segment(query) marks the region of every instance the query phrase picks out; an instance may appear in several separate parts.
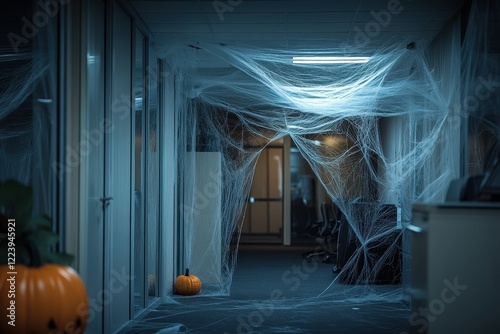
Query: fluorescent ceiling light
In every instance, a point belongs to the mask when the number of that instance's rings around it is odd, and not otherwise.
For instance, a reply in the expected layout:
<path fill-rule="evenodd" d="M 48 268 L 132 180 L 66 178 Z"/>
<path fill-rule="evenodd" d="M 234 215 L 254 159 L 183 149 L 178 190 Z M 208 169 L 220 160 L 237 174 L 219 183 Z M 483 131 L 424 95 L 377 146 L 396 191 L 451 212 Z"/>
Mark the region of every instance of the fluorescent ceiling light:
<path fill-rule="evenodd" d="M 293 57 L 293 63 L 298 64 L 348 64 L 367 63 L 370 59 L 370 57 L 353 57 L 323 56 L 311 56 L 307 57 Z"/>
<path fill-rule="evenodd" d="M 301 126 L 293 125 L 287 125 L 287 127 L 286 125 L 287 129 L 294 129 L 305 130 L 307 129 Z"/>

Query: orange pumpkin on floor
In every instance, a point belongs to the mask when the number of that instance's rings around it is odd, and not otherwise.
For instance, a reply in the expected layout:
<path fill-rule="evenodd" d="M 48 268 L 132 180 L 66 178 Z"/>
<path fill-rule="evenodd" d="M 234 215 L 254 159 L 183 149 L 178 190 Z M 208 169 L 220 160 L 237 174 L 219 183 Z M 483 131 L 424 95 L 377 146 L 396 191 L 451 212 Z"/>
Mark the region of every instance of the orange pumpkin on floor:
<path fill-rule="evenodd" d="M 196 276 L 189 274 L 189 269 L 186 269 L 185 275 L 179 275 L 176 279 L 174 286 L 175 290 L 174 290 L 176 294 L 185 295 L 196 295 L 201 289 L 202 284 L 200 279 Z"/>

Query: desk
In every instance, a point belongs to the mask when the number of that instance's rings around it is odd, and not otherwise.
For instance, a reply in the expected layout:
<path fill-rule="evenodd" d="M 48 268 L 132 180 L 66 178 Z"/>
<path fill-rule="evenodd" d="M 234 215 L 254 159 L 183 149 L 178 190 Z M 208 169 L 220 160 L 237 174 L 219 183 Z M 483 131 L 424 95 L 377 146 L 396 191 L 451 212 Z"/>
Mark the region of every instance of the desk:
<path fill-rule="evenodd" d="M 500 333 L 500 203 L 483 203 L 461 202 L 460 203 L 428 204 L 414 204 L 412 211 L 412 223 L 408 227 L 411 231 L 411 315 L 410 319 L 411 333 L 445 334 L 450 333 L 472 333 L 477 334 Z"/>

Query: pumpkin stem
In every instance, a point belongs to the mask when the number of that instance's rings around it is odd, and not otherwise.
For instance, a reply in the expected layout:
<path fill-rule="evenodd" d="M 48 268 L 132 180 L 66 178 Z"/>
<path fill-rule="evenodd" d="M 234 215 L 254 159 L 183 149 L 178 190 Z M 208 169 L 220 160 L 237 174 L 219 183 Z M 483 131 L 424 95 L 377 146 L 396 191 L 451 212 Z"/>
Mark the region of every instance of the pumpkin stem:
<path fill-rule="evenodd" d="M 34 242 L 30 240 L 28 240 L 26 245 L 30 258 L 29 268 L 30 267 L 38 267 L 42 266 L 40 254 Z"/>
<path fill-rule="evenodd" d="M 189 276 L 189 269 L 187 268 L 186 267 L 185 276 Z"/>

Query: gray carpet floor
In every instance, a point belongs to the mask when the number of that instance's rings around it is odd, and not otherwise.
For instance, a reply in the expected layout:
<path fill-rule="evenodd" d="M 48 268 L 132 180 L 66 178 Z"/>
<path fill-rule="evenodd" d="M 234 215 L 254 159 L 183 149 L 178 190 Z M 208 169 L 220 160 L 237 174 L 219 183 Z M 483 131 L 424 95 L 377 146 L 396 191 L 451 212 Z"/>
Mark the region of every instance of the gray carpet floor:
<path fill-rule="evenodd" d="M 251 247 L 243 247 L 239 252 L 230 295 L 213 297 L 200 294 L 193 297 L 173 296 L 128 329 L 125 334 L 152 333 L 277 333 L 340 333 L 399 334 L 408 332 L 410 313 L 408 305 L 402 302 L 402 290 L 400 286 L 382 285 L 357 287 L 338 283 L 332 271 L 332 264 L 327 264 L 320 261 L 306 262 L 302 256 L 303 249 L 268 246 L 259 250 Z"/>

